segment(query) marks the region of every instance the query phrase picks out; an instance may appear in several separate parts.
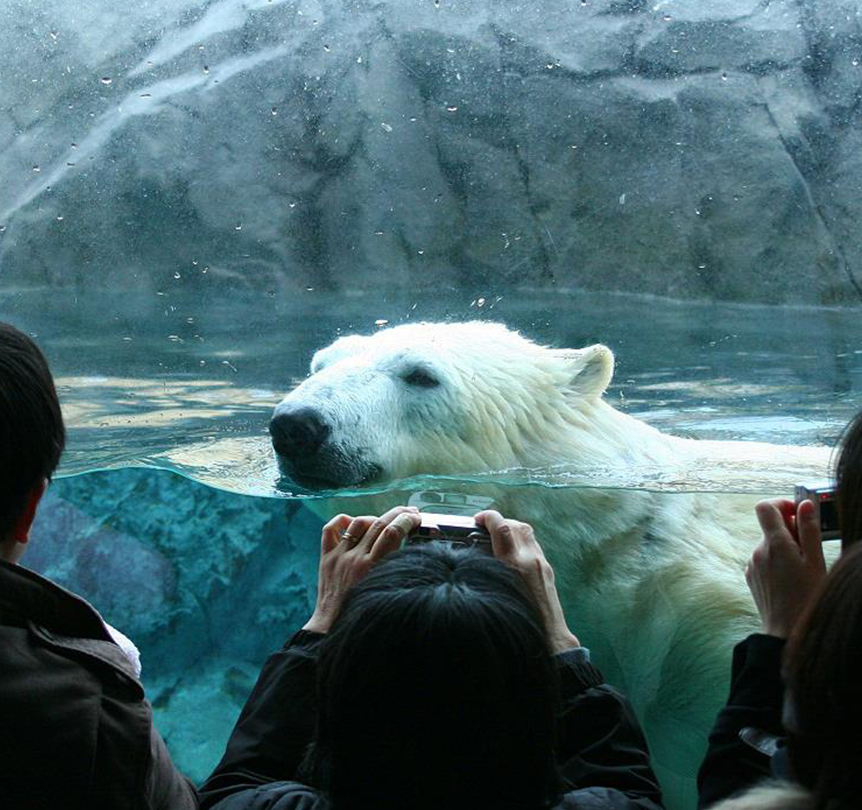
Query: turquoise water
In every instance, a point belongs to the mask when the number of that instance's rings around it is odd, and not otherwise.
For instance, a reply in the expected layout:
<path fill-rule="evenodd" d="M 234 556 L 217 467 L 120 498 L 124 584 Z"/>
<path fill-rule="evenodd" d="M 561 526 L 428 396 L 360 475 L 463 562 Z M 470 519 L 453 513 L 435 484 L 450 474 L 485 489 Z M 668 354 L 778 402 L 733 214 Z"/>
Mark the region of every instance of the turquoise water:
<path fill-rule="evenodd" d="M 620 409 L 666 431 L 694 438 L 780 443 L 796 449 L 725 460 L 698 470 L 516 469 L 460 478 L 395 482 L 382 488 L 384 501 L 400 502 L 420 486 L 469 491 L 590 487 L 656 490 L 675 498 L 687 492 L 786 494 L 797 479 L 824 475 L 828 448 L 857 407 L 862 369 L 862 343 L 857 315 L 851 311 L 680 304 L 624 296 L 521 294 L 516 299 L 443 296 L 438 300 L 335 299 L 313 292 L 288 304 L 269 297 L 216 302 L 164 294 L 153 299 L 109 297 L 84 302 L 20 293 L 0 300 L 0 315 L 35 334 L 51 359 L 69 429 L 68 451 L 38 521 L 26 563 L 87 597 L 141 648 L 144 680 L 161 730 L 180 766 L 196 780 L 205 777 L 223 750 L 225 740 L 267 653 L 284 642 L 310 615 L 315 591 L 320 515 L 331 513 L 336 504 L 279 479 L 266 428 L 272 406 L 305 374 L 312 352 L 341 334 L 377 329 L 376 321 L 485 318 L 502 321 L 540 341 L 572 347 L 603 341 L 617 354 L 617 372 L 607 397 Z M 359 499 L 369 492 L 337 493 Z"/>

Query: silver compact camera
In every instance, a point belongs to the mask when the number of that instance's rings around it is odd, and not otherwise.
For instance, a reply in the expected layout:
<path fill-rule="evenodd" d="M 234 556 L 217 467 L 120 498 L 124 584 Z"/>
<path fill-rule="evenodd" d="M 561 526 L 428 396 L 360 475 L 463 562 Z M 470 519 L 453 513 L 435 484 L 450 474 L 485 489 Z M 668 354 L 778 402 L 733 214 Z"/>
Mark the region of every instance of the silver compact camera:
<path fill-rule="evenodd" d="M 473 547 L 488 554 L 493 554 L 490 535 L 484 528 L 477 525 L 471 517 L 458 515 L 427 513 L 420 513 L 421 525 L 407 537 L 406 544 L 410 545 L 433 541 L 444 541 L 456 546 Z"/>
<path fill-rule="evenodd" d="M 795 501 L 797 506 L 804 500 L 811 500 L 815 508 L 815 514 L 821 530 L 822 540 L 840 539 L 840 534 L 835 487 L 834 483 L 830 481 L 824 481 L 795 486 Z"/>

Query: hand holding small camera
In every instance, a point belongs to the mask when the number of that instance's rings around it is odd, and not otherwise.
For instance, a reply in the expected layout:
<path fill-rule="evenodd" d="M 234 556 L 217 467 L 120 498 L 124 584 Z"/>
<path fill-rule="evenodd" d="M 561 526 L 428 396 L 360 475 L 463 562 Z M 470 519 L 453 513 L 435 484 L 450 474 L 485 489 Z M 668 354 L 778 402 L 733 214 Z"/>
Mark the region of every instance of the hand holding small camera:
<path fill-rule="evenodd" d="M 820 528 L 814 504 L 808 499 L 798 504 L 788 499 L 774 499 L 759 502 L 754 509 L 763 533 L 761 541 L 753 552 L 745 571 L 746 580 L 760 614 L 764 633 L 781 638 L 788 638 L 814 592 L 818 589 L 826 574 Z"/>
<path fill-rule="evenodd" d="M 304 630 L 321 633 L 328 632 L 350 587 L 364 577 L 375 564 L 388 554 L 399 549 L 405 537 L 419 526 L 420 519 L 418 511 L 415 507 L 398 506 L 388 511 L 378 518 L 371 516 L 352 517 L 344 514 L 337 515 L 324 526 L 321 536 L 321 558 L 319 569 L 317 602 L 313 615 L 304 626 Z"/>
<path fill-rule="evenodd" d="M 543 550 L 535 538 L 532 527 L 528 524 L 513 520 L 504 519 L 499 512 L 488 510 L 474 515 L 477 526 L 484 527 L 490 534 L 494 557 L 514 567 L 527 583 L 543 615 L 548 633 L 552 651 L 557 653 L 580 646 L 579 640 L 568 628 L 556 588 L 554 571 L 546 559 Z"/>

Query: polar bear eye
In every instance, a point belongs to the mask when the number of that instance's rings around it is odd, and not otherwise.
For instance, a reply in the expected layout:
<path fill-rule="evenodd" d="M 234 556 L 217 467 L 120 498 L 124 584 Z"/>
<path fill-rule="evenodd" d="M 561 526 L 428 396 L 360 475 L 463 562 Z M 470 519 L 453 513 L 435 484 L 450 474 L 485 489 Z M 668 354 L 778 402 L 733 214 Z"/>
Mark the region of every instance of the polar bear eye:
<path fill-rule="evenodd" d="M 403 381 L 412 386 L 427 388 L 435 387 L 439 385 L 439 381 L 426 369 L 417 367 L 409 370 L 401 376 Z"/>

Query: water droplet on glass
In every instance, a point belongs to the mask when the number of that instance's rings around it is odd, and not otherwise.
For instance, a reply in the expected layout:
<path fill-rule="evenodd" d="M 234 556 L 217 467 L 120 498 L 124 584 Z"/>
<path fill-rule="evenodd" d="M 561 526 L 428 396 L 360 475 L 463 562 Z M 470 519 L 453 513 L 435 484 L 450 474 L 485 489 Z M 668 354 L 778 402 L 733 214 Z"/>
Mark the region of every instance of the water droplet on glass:
<path fill-rule="evenodd" d="M 42 172 L 40 166 L 36 165 L 35 164 L 32 168 L 32 171 L 36 173 Z"/>
<path fill-rule="evenodd" d="M 446 107 L 447 111 L 453 113 L 457 111 L 458 107 L 453 105 L 452 106 L 448 106 Z"/>
<path fill-rule="evenodd" d="M 112 84 L 112 78 L 110 77 L 102 77 L 101 80 L 100 80 L 102 84 L 107 86 Z"/>
<path fill-rule="evenodd" d="M 388 324 L 388 320 L 384 319 L 378 319 L 376 320 L 375 321 L 375 326 L 384 326 Z"/>
<path fill-rule="evenodd" d="M 179 279 L 181 278 L 181 274 L 178 271 L 173 274 L 174 279 Z"/>
<path fill-rule="evenodd" d="M 386 132 L 390 132 L 390 134 L 393 130 L 392 126 L 385 122 L 381 122 L 381 126 Z"/>

